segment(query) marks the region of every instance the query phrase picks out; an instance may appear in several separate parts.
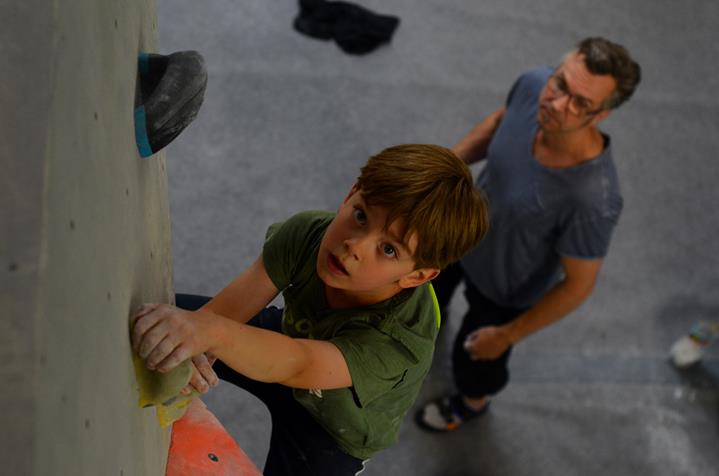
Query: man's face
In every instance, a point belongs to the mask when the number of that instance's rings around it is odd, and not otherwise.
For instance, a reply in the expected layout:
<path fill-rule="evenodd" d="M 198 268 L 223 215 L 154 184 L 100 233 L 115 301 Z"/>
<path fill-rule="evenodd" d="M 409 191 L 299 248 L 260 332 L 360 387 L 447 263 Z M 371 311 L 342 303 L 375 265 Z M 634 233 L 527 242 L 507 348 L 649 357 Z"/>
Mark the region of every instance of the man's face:
<path fill-rule="evenodd" d="M 587 127 L 595 125 L 609 115 L 610 110 L 603 110 L 602 106 L 616 88 L 616 80 L 610 75 L 595 75 L 589 72 L 585 65 L 583 55 L 573 53 L 558 67 L 549 79 L 540 94 L 539 102 L 538 121 L 540 129 L 546 132 L 572 132 Z"/>
<path fill-rule="evenodd" d="M 402 243 L 403 230 L 402 225 L 397 219 L 388 229 L 384 229 L 388 212 L 382 207 L 368 206 L 355 186 L 341 205 L 336 216 L 327 229 L 320 246 L 316 265 L 317 273 L 328 288 L 360 303 L 369 303 L 378 302 L 394 295 L 407 285 L 407 277 L 416 273 L 413 255 L 417 245 L 416 235 L 412 235 L 408 243 Z"/>

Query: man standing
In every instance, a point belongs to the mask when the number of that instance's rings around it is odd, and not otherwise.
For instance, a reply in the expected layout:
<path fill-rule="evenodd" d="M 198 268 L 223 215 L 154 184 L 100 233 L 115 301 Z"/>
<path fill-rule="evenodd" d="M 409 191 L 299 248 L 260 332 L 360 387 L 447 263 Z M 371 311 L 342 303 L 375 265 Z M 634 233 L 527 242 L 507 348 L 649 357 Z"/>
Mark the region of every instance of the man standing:
<path fill-rule="evenodd" d="M 446 268 L 433 283 L 443 311 L 460 281 L 465 281 L 465 293 L 469 306 L 453 348 L 453 374 L 458 393 L 432 401 L 417 412 L 416 421 L 423 429 L 448 431 L 487 411 L 490 396 L 499 392 L 508 382 L 507 362 L 513 346 L 534 332 L 557 321 L 575 309 L 591 294 L 622 207 L 622 200 L 612 156 L 610 138 L 597 127 L 611 112 L 631 96 L 640 80 L 640 68 L 623 47 L 604 38 L 583 39 L 563 60 L 557 68 L 544 68 L 527 72 L 516 81 L 510 92 L 505 106 L 492 113 L 454 147 L 454 151 L 469 164 L 487 158 L 487 163 L 476 183 L 489 198 L 491 214 L 490 229 L 484 240 L 458 263 Z"/>

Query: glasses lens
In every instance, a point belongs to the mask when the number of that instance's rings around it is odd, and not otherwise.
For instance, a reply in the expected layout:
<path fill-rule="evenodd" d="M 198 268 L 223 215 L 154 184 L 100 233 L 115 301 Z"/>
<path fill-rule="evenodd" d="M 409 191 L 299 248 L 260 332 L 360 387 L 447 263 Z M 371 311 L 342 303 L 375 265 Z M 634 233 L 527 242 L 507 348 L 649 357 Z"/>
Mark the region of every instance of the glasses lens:
<path fill-rule="evenodd" d="M 576 97 L 571 96 L 569 101 L 568 102 L 568 107 L 570 112 L 575 115 L 581 115 L 584 109 L 583 105 L 578 101 Z"/>

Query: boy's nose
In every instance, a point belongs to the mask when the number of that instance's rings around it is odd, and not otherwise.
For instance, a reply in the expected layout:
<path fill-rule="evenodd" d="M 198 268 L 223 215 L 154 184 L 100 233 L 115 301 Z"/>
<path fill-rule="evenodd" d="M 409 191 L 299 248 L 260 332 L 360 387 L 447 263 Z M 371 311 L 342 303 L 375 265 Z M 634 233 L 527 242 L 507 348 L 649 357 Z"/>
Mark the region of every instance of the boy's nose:
<path fill-rule="evenodd" d="M 357 261 L 361 261 L 361 248 L 363 244 L 363 240 L 356 238 L 349 238 L 344 240 L 344 245 L 347 252 L 351 257 Z"/>

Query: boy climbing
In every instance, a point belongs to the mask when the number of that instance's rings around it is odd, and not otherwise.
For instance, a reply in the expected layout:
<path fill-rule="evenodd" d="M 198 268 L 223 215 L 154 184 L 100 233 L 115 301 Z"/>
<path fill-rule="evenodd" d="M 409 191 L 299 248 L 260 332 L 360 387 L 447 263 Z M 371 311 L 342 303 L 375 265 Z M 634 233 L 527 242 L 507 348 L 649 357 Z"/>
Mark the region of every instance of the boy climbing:
<path fill-rule="evenodd" d="M 469 168 L 449 149 L 428 145 L 404 145 L 389 148 L 370 158 L 336 214 L 327 212 L 302 212 L 269 228 L 260 258 L 212 299 L 178 294 L 177 306 L 145 304 L 133 318 L 132 346 L 150 369 L 166 372 L 192 356 L 197 367 L 194 387 L 202 387 L 216 378 L 204 359 L 205 353 L 218 359 L 213 368 L 219 377 L 251 392 L 266 404 L 272 416 L 272 434 L 264 475 L 359 474 L 368 458 L 396 441 L 401 421 L 413 403 L 431 364 L 439 317 L 429 281 L 479 242 L 487 229 L 487 206 L 482 194 L 474 186 Z M 284 298 L 285 309 L 265 308 L 281 290 Z"/>

